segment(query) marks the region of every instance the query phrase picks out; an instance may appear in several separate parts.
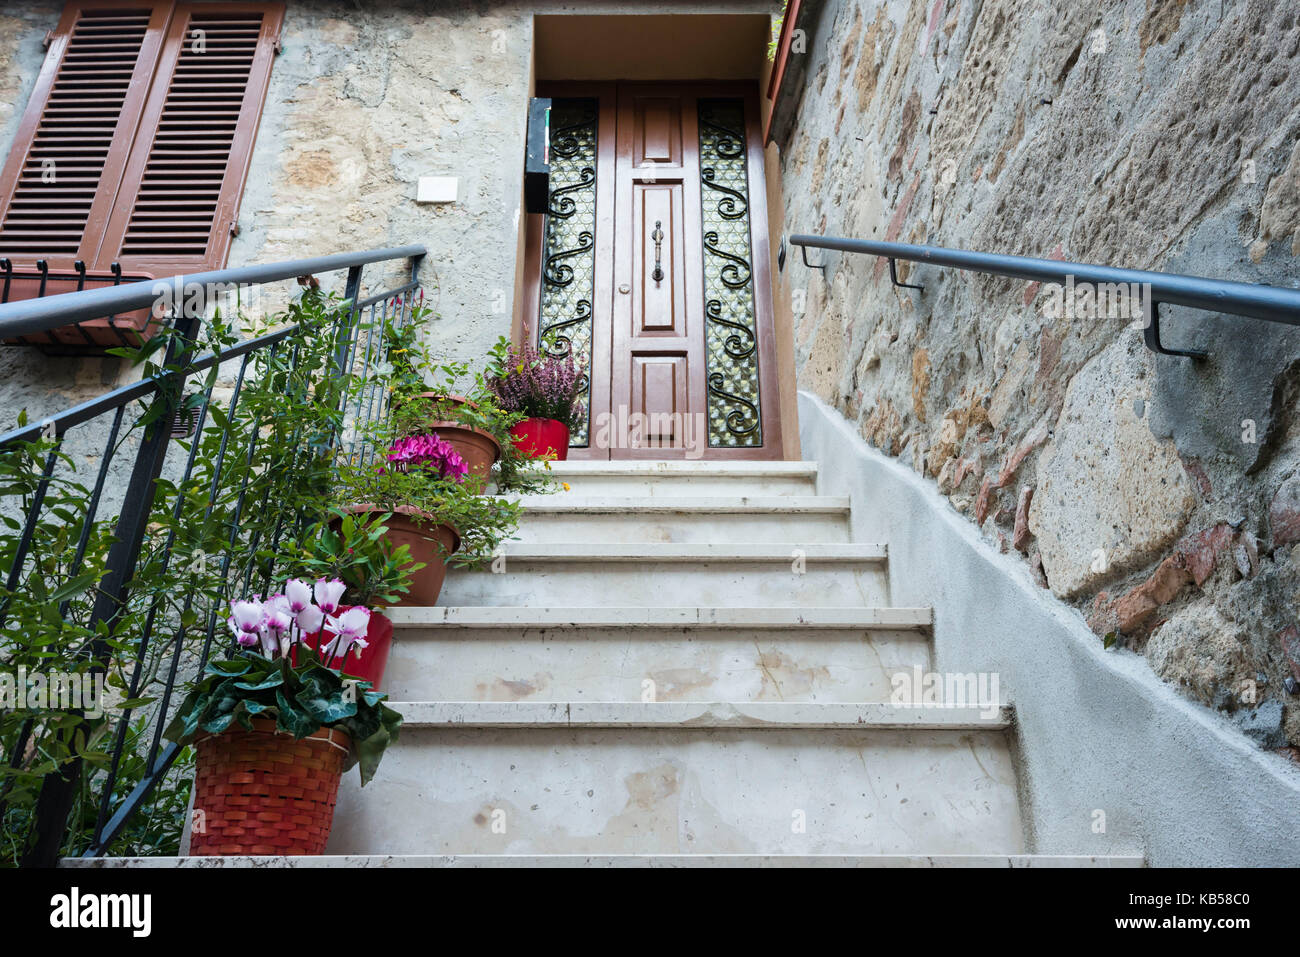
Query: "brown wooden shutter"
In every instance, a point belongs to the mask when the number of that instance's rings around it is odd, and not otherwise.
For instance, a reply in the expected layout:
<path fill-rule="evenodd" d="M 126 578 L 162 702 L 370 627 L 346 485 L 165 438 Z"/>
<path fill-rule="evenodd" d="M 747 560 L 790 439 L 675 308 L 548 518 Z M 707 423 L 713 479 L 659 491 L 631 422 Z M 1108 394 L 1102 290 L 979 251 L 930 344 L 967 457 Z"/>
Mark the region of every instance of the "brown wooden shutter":
<path fill-rule="evenodd" d="M 172 8 L 171 2 L 122 3 L 109 0 L 88 0 L 65 7 L 0 179 L 0 255 L 23 267 L 44 258 L 53 269 L 70 269 L 76 259 L 91 261 L 98 250 L 136 130 Z"/>
<path fill-rule="evenodd" d="M 101 269 L 118 260 L 126 270 L 164 275 L 224 267 L 268 85 L 284 10 L 283 3 L 179 2 L 163 44 L 156 78 L 140 123 L 139 132 L 124 174 L 120 193 L 96 260 Z"/>

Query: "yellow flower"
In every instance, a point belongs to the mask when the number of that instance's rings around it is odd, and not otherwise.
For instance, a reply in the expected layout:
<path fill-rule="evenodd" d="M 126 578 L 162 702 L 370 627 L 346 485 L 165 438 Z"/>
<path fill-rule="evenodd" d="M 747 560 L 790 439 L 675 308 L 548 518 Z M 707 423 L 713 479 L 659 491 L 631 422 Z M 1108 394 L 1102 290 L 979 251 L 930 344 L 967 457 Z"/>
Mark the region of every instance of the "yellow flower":
<path fill-rule="evenodd" d="M 571 486 L 567 483 L 562 483 L 563 488 L 566 492 L 571 491 Z"/>

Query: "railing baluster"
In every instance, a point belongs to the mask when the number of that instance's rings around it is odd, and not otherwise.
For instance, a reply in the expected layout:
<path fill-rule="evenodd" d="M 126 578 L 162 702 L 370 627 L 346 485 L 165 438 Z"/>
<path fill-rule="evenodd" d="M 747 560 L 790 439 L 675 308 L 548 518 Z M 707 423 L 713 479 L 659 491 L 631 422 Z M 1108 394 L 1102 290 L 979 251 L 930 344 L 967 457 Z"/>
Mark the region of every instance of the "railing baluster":
<path fill-rule="evenodd" d="M 92 530 L 111 462 L 116 450 L 115 446 L 125 411 L 125 406 L 119 406 L 114 416 L 91 498 L 88 504 L 81 533 L 79 537 L 74 559 L 69 570 L 69 577 L 74 577 L 79 574 Z M 70 599 L 61 604 L 59 613 L 61 618 L 66 618 L 70 603 Z"/>
<path fill-rule="evenodd" d="M 173 512 L 173 521 L 164 546 L 159 574 L 165 574 L 170 567 L 177 526 L 185 503 L 184 489 L 190 478 L 199 448 L 212 390 L 210 385 L 205 391 L 205 396 L 197 417 L 195 435 L 187 460 Z M 124 709 L 116 727 L 113 757 L 105 781 L 93 837 L 94 843 L 99 844 L 115 787 L 123 747 L 133 709 Z M 160 602 L 156 597 L 151 606 L 137 643 L 136 660 L 129 686 L 128 698 L 133 699 L 138 696 L 144 663 L 147 655 Z M 193 599 L 187 596 L 187 605 Z"/>
<path fill-rule="evenodd" d="M 49 452 L 29 510 L 28 515 L 6 582 L 7 595 L 0 603 L 0 629 L 4 625 L 8 607 L 11 601 L 10 597 L 17 589 L 43 505 L 63 441 L 62 434 L 56 434 L 55 445 Z"/>
<path fill-rule="evenodd" d="M 100 623 L 105 623 L 111 636 L 115 619 L 125 604 L 128 586 L 135 571 L 170 437 L 167 425 L 175 411 L 184 375 L 172 373 L 174 388 L 160 391 L 153 401 L 163 403 L 162 412 L 151 424 L 150 431 L 143 440 L 126 490 L 113 544 L 110 548 L 107 573 L 98 590 L 88 626 L 93 634 Z M 82 771 L 83 759 L 78 754 L 58 772 L 51 773 L 43 781 L 35 809 L 35 840 L 23 859 L 24 866 L 53 866 L 57 863 L 68 818 Z M 163 367 L 170 368 L 176 361 L 189 362 L 197 323 L 192 317 L 180 317 L 175 324 L 176 336 L 168 345 Z M 91 644 L 92 674 L 102 674 L 108 654 L 107 639 L 97 637 Z"/>

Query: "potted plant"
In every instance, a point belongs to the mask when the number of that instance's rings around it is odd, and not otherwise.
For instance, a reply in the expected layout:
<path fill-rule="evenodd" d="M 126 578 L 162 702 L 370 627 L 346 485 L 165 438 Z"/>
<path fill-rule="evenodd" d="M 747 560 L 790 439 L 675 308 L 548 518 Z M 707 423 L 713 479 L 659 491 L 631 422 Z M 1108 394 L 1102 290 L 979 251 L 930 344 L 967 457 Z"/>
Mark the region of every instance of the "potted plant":
<path fill-rule="evenodd" d="M 413 560 L 425 563 L 425 569 L 413 575 L 408 592 L 395 603 L 402 605 L 434 605 L 441 591 L 448 564 L 475 565 L 493 556 L 502 541 L 516 529 L 520 505 L 507 499 L 483 494 L 483 482 L 468 472 L 456 453 L 434 434 L 393 439 L 387 425 L 374 431 L 377 448 L 388 444 L 389 451 L 382 461 L 367 463 L 349 461 L 339 462 L 335 494 L 346 511 L 383 513 L 390 545 L 407 547 Z"/>
<path fill-rule="evenodd" d="M 292 612 L 299 583 L 287 583 L 284 592 L 267 600 L 234 601 L 228 621 L 239 650 L 231 659 L 209 663 L 165 731 L 168 740 L 197 749 L 191 855 L 286 855 L 322 853 L 329 836 L 339 781 L 343 772 L 358 764 L 363 787 L 373 777 L 385 749 L 397 738 L 402 718 L 368 682 L 343 673 L 349 654 L 365 649 L 369 610 L 359 605 L 343 615 L 330 615 L 320 603 L 310 600 Z M 319 654 L 305 643 L 304 638 L 328 625 L 337 637 Z M 327 582 L 320 580 L 311 591 L 313 599 Z"/>
<path fill-rule="evenodd" d="M 468 465 L 449 442 L 432 433 L 392 439 L 391 426 L 379 426 L 373 431 L 378 447 L 389 446 L 383 461 L 356 466 L 349 463 L 341 466 L 339 492 L 348 503 L 340 511 L 345 514 L 379 516 L 371 520 L 384 522 L 384 539 L 390 548 L 403 551 L 413 563 L 406 595 L 395 600 L 395 605 L 430 605 L 435 604 L 445 578 L 447 560 L 461 547 L 458 527 L 419 505 L 440 493 L 449 494 L 451 489 L 463 489 L 467 494 L 476 495 L 483 482 L 469 475 Z"/>
<path fill-rule="evenodd" d="M 506 346 L 502 340 L 496 352 L 497 361 L 487 382 L 501 409 L 523 416 L 510 430 L 514 443 L 526 456 L 567 460 L 570 430 L 583 409 L 578 397 L 585 391 L 585 374 L 573 362 L 572 356 L 556 357 L 526 349 L 521 352 Z"/>
<path fill-rule="evenodd" d="M 427 565 L 412 558 L 409 537 L 392 528 L 394 515 L 336 508 L 328 519 L 306 533 L 302 550 L 294 562 L 306 577 L 317 579 L 314 599 L 329 614 L 345 618 L 356 607 L 371 607 L 366 635 L 366 656 L 350 665 L 354 676 L 370 681 L 377 690 L 383 687 L 383 679 L 393 639 L 393 623 L 379 608 L 400 603 L 402 596 L 410 592 L 413 580 Z M 295 613 L 314 597 L 302 581 L 291 580 L 286 586 L 286 595 Z M 339 638 L 328 624 L 305 638 L 310 647 L 318 649 Z"/>
<path fill-rule="evenodd" d="M 428 310 L 416 305 L 408 322 L 400 326 L 391 321 L 385 324 L 384 336 L 388 357 L 394 423 L 399 437 L 433 433 L 450 444 L 467 465 L 469 473 L 487 482 L 492 467 L 501 457 L 502 444 L 490 426 L 490 414 L 482 414 L 473 398 L 455 393 L 454 388 L 469 377 L 469 366 L 464 363 L 434 361 L 419 337 L 419 327 Z M 427 381 L 426 373 L 436 377 L 433 385 Z"/>

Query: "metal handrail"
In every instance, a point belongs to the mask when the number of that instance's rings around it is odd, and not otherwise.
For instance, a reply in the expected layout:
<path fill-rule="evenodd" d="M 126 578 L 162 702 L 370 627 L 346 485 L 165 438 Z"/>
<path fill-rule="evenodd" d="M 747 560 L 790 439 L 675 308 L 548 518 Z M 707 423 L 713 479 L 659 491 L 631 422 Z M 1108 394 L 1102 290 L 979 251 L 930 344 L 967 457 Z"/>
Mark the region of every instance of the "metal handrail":
<path fill-rule="evenodd" d="M 798 234 L 790 237 L 790 244 L 801 247 L 805 264 L 811 268 L 825 268 L 807 261 L 807 247 L 879 256 L 889 260 L 893 284 L 919 289 L 923 286 L 898 282 L 894 264 L 897 259 L 1037 282 L 1065 284 L 1069 281 L 1099 285 L 1141 285 L 1146 293 L 1146 345 L 1157 353 L 1201 357 L 1205 353 L 1166 349 L 1159 340 L 1158 307 L 1162 303 L 1300 326 L 1300 289 L 1187 275 L 912 244 Z"/>
<path fill-rule="evenodd" d="M 225 285 L 259 285 L 319 273 L 354 268 L 386 260 L 419 259 L 427 254 L 424 245 L 408 245 L 359 253 L 347 253 L 268 264 L 229 268 L 206 272 L 128 283 L 118 286 L 72 292 L 0 305 L 0 339 L 36 334 L 104 316 L 122 314 L 151 307 L 158 299 L 159 287 L 181 289 L 194 286 Z"/>

